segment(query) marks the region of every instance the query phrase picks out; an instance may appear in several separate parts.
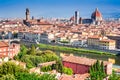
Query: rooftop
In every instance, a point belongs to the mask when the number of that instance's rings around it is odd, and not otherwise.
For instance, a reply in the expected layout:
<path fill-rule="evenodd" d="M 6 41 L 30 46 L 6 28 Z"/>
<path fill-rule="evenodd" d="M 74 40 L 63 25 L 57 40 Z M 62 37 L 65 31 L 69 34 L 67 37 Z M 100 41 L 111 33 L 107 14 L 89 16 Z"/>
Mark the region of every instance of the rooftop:
<path fill-rule="evenodd" d="M 5 41 L 0 41 L 0 47 L 8 47 L 9 46 L 8 43 L 4 42 Z"/>
<path fill-rule="evenodd" d="M 71 56 L 67 56 L 69 57 L 65 57 L 64 56 L 63 61 L 68 62 L 80 64 L 90 66 L 94 64 L 97 60 L 96 59 L 92 59 L 84 57 Z M 103 62 L 105 66 L 111 62 L 104 61 Z"/>

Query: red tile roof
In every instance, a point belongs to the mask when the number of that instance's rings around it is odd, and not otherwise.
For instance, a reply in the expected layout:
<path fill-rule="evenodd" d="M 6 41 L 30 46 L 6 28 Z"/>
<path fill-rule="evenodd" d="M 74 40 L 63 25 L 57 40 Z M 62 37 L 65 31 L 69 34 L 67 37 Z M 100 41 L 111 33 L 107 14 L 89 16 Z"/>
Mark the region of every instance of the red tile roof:
<path fill-rule="evenodd" d="M 70 56 L 63 58 L 63 61 L 68 62 L 79 64 L 90 66 L 94 64 L 97 60 L 96 59 L 92 59 L 84 57 L 71 56 Z M 103 62 L 105 66 L 106 65 L 110 63 L 106 61 L 105 61 Z"/>
<path fill-rule="evenodd" d="M 0 47 L 8 47 L 9 46 L 8 43 L 1 41 L 0 42 Z"/>
<path fill-rule="evenodd" d="M 97 17 L 102 17 L 101 13 L 97 10 L 99 9 L 96 9 L 94 13 L 93 12 L 92 16 Z"/>

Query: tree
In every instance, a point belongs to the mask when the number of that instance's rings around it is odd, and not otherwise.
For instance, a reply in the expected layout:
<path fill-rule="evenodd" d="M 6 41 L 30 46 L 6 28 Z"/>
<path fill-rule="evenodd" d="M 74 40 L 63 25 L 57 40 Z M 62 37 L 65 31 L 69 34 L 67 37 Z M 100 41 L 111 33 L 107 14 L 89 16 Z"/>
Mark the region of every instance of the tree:
<path fill-rule="evenodd" d="M 34 73 L 29 74 L 31 73 L 21 72 L 23 73 L 19 73 L 14 77 L 18 80 L 41 80 L 39 79 L 40 77 L 40 76 Z"/>
<path fill-rule="evenodd" d="M 6 74 L 8 75 L 3 75 L 0 79 L 1 80 L 16 80 L 14 75 L 12 74 Z"/>
<path fill-rule="evenodd" d="M 41 67 L 41 71 L 46 72 L 51 71 L 52 70 L 52 66 L 48 65 L 49 66 L 45 66 Z"/>
<path fill-rule="evenodd" d="M 120 80 L 120 75 L 119 74 L 115 74 L 115 70 L 114 72 L 113 70 L 112 75 L 110 75 L 109 80 Z"/>
<path fill-rule="evenodd" d="M 9 74 L 14 74 L 15 75 L 19 72 L 28 72 L 28 71 L 24 69 L 20 66 L 19 66 L 12 62 L 5 62 L 7 63 L 3 63 L 0 67 L 0 76 L 6 75 Z"/>
<path fill-rule="evenodd" d="M 100 76 L 106 76 L 105 69 L 103 62 L 102 60 L 101 65 L 101 69 L 102 75 Z"/>
<path fill-rule="evenodd" d="M 71 68 L 63 67 L 63 73 L 70 75 L 74 74 L 73 73 L 73 70 Z"/>
<path fill-rule="evenodd" d="M 36 50 L 34 45 L 33 44 L 28 54 L 33 55 L 37 54 L 36 53 Z"/>
<path fill-rule="evenodd" d="M 20 60 L 23 56 L 27 54 L 28 50 L 27 49 L 24 45 L 21 45 L 20 52 L 19 51 L 18 55 L 17 55 L 13 58 L 16 60 Z"/>
<path fill-rule="evenodd" d="M 61 73 L 63 72 L 63 65 L 61 61 L 59 60 L 57 60 L 56 63 L 56 70 Z"/>
<path fill-rule="evenodd" d="M 48 74 L 44 74 L 42 75 L 41 75 L 39 80 L 57 80 L 55 77 L 55 75 Z"/>
<path fill-rule="evenodd" d="M 106 76 L 104 66 L 102 61 L 101 64 L 99 60 L 97 60 L 95 64 L 90 67 L 90 76 L 91 80 L 103 80 Z"/>

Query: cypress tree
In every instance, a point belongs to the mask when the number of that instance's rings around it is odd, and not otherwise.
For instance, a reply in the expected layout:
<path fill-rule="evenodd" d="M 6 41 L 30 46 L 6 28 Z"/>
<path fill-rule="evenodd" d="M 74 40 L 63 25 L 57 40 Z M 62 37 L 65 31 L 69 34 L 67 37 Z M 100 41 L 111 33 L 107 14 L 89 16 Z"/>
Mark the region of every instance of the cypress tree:
<path fill-rule="evenodd" d="M 100 65 L 100 61 L 98 59 L 95 64 L 90 67 L 90 76 L 91 80 L 103 80 L 106 75 L 106 73 L 105 75 L 104 65 L 102 61 Z"/>
<path fill-rule="evenodd" d="M 35 47 L 33 44 L 32 46 L 29 54 L 31 55 L 35 55 L 36 52 Z"/>
<path fill-rule="evenodd" d="M 101 70 L 102 76 L 106 77 L 104 76 L 106 76 L 104 67 L 103 60 L 101 63 Z"/>

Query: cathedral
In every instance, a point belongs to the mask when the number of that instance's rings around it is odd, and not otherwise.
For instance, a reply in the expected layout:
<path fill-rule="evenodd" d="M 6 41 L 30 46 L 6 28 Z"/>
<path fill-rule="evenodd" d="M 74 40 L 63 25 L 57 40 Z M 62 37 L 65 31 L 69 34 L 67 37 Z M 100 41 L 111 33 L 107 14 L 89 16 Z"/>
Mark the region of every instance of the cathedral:
<path fill-rule="evenodd" d="M 92 13 L 91 17 L 93 24 L 95 24 L 99 25 L 100 24 L 102 20 L 102 16 L 97 7 L 95 11 L 95 12 Z"/>
<path fill-rule="evenodd" d="M 92 12 L 91 18 L 85 18 L 79 17 L 79 25 L 80 24 L 91 24 L 100 25 L 103 19 L 102 20 L 102 15 L 100 11 L 99 11 L 97 7 L 93 13 Z M 78 16 L 75 15 L 75 16 L 71 17 L 70 20 L 71 21 L 75 22 L 76 25 L 76 16 L 78 18 Z M 75 13 L 76 15 L 76 12 Z"/>

